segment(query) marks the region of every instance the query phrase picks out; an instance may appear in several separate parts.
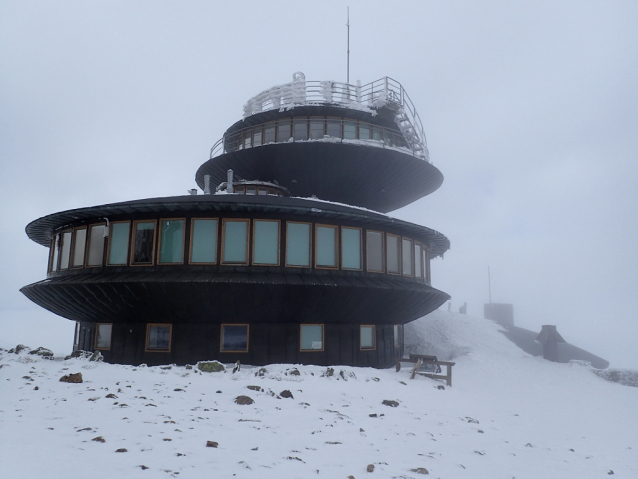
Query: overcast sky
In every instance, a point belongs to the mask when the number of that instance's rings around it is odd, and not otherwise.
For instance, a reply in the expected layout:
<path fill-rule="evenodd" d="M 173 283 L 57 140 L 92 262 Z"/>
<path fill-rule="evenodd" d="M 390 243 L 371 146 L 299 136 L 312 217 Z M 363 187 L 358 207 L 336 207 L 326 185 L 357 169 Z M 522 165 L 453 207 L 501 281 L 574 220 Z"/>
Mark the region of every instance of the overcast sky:
<path fill-rule="evenodd" d="M 227 127 L 241 118 L 244 101 L 268 87 L 290 81 L 292 73 L 302 70 L 308 80 L 346 81 L 346 5 L 350 6 L 351 81 L 366 83 L 388 75 L 403 83 L 423 121 L 432 161 L 446 177 L 441 189 L 392 215 L 439 230 L 451 238 L 451 250 L 433 262 L 433 285 L 451 295 L 454 311 L 467 301 L 469 314 L 481 316 L 488 296 L 488 265 L 492 275 L 492 301 L 513 303 L 516 325 L 539 331 L 542 324 L 556 324 L 564 339 L 609 360 L 613 366 L 638 368 L 638 38 L 638 4 L 634 1 L 386 1 L 264 2 L 160 1 L 30 2 L 3 0 L 0 4 L 0 316 L 0 348 L 22 343 L 71 350 L 74 325 L 35 306 L 18 291 L 21 286 L 46 278 L 47 249 L 30 241 L 23 231 L 29 221 L 61 210 L 150 197 L 179 195 L 196 186 L 193 175 Z"/>

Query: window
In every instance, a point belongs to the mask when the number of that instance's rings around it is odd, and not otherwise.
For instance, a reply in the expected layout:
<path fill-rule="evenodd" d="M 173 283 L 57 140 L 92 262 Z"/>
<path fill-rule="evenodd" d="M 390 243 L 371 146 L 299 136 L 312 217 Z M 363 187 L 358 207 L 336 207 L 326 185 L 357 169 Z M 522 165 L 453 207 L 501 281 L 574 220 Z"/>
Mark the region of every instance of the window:
<path fill-rule="evenodd" d="M 255 127 L 253 131 L 253 146 L 261 146 L 262 142 L 262 132 L 263 128 L 260 124 L 260 126 Z"/>
<path fill-rule="evenodd" d="M 323 325 L 300 324 L 300 351 L 323 351 Z"/>
<path fill-rule="evenodd" d="M 423 248 L 423 256 L 424 268 L 423 266 L 424 272 L 425 282 L 429 285 L 431 281 L 430 258 L 429 248 L 424 245 Z"/>
<path fill-rule="evenodd" d="M 327 118 L 326 131 L 327 136 L 338 138 L 342 138 L 341 131 L 341 119 L 337 118 Z"/>
<path fill-rule="evenodd" d="M 112 328 L 112 324 L 101 323 L 96 324 L 95 349 L 108 350 L 110 349 L 111 344 Z"/>
<path fill-rule="evenodd" d="M 279 265 L 279 238 L 280 222 L 277 220 L 254 220 L 253 227 L 253 264 L 260 265 Z"/>
<path fill-rule="evenodd" d="M 413 243 L 411 239 L 403 238 L 402 241 L 402 271 L 404 276 L 413 276 L 413 264 L 414 260 L 413 255 Z"/>
<path fill-rule="evenodd" d="M 286 266 L 301 267 L 311 267 L 311 238 L 310 231 L 311 225 L 308 223 L 287 222 L 286 255 Z"/>
<path fill-rule="evenodd" d="M 315 242 L 316 246 L 315 267 L 322 268 L 337 268 L 338 266 L 337 258 L 338 254 L 337 245 L 337 226 L 316 225 L 316 235 Z"/>
<path fill-rule="evenodd" d="M 359 126 L 359 139 L 363 140 L 367 140 L 370 139 L 370 125 L 365 123 L 360 123 Z"/>
<path fill-rule="evenodd" d="M 100 224 L 98 225 L 91 225 L 89 229 L 88 242 L 88 253 L 86 263 L 87 266 L 102 266 L 104 247 L 104 237 L 105 225 Z"/>
<path fill-rule="evenodd" d="M 367 271 L 372 272 L 384 272 L 383 255 L 383 232 L 367 230 L 366 233 L 366 240 L 367 246 L 366 251 Z"/>
<path fill-rule="evenodd" d="M 58 267 L 59 251 L 59 244 L 60 236 L 56 234 L 51 243 L 52 247 L 51 256 L 50 271 L 57 271 Z"/>
<path fill-rule="evenodd" d="M 248 228 L 249 220 L 241 219 L 223 219 L 223 226 L 222 259 L 222 263 L 248 264 Z"/>
<path fill-rule="evenodd" d="M 383 131 L 382 129 L 377 127 L 373 127 L 372 130 L 372 139 L 375 140 L 382 141 L 383 139 Z"/>
<path fill-rule="evenodd" d="M 305 118 L 295 118 L 293 124 L 293 139 L 297 141 L 308 140 L 308 120 Z"/>
<path fill-rule="evenodd" d="M 421 245 L 416 242 L 414 246 L 415 254 L 414 252 L 415 264 L 415 275 L 418 279 L 423 277 L 423 259 L 422 254 Z"/>
<path fill-rule="evenodd" d="M 373 325 L 360 325 L 360 350 L 372 350 L 376 349 L 376 327 Z"/>
<path fill-rule="evenodd" d="M 117 223 L 111 223 L 110 239 L 109 241 L 108 256 L 107 265 L 127 265 L 127 253 L 128 249 L 130 222 L 119 222 Z"/>
<path fill-rule="evenodd" d="M 362 270 L 361 239 L 361 229 L 357 228 L 342 227 L 341 232 L 341 248 L 342 246 L 341 263 L 342 269 Z"/>
<path fill-rule="evenodd" d="M 215 264 L 217 261 L 216 252 L 217 254 L 217 237 L 218 219 L 193 219 L 191 225 L 191 239 L 190 262 L 195 263 Z"/>
<path fill-rule="evenodd" d="M 343 137 L 346 139 L 355 139 L 357 138 L 356 133 L 356 122 L 352 121 L 344 121 L 344 133 Z"/>
<path fill-rule="evenodd" d="M 84 263 L 84 259 L 86 242 L 86 237 L 87 231 L 86 227 L 82 228 L 75 229 L 74 234 L 74 242 L 72 262 L 72 267 L 78 268 L 79 267 L 83 267 Z"/>
<path fill-rule="evenodd" d="M 151 352 L 155 351 L 160 352 L 170 352 L 171 346 L 171 342 L 172 324 L 148 324 L 146 334 L 146 351 Z"/>
<path fill-rule="evenodd" d="M 388 274 L 400 274 L 400 265 L 399 261 L 400 255 L 400 239 L 397 235 L 387 234 L 386 238 L 387 270 Z"/>
<path fill-rule="evenodd" d="M 258 195 L 267 195 L 268 193 L 268 189 L 265 187 L 258 187 Z"/>
<path fill-rule="evenodd" d="M 150 221 L 146 220 L 140 220 L 138 221 L 134 221 L 133 226 L 134 237 L 133 238 L 131 248 L 131 265 L 152 265 L 154 261 L 155 226 L 156 224 L 154 220 Z"/>
<path fill-rule="evenodd" d="M 264 139 L 263 143 L 266 144 L 275 142 L 275 122 L 270 122 L 265 124 L 264 133 Z"/>
<path fill-rule="evenodd" d="M 310 118 L 310 139 L 323 139 L 324 135 L 324 123 L 325 123 L 323 118 Z"/>
<path fill-rule="evenodd" d="M 247 186 L 246 189 L 246 194 L 249 195 L 254 195 L 256 194 L 256 190 L 255 186 Z"/>
<path fill-rule="evenodd" d="M 245 324 L 237 325 L 221 324 L 221 340 L 220 351 L 225 352 L 248 352 L 249 330 L 249 325 Z"/>
<path fill-rule="evenodd" d="M 159 263 L 168 264 L 183 264 L 183 252 L 185 219 L 162 219 L 160 223 Z"/>
<path fill-rule="evenodd" d="M 290 120 L 280 120 L 277 125 L 277 142 L 286 142 L 290 140 L 291 136 L 291 124 Z"/>
<path fill-rule="evenodd" d="M 70 230 L 61 233 L 60 258 L 59 270 L 64 270 L 69 268 L 70 253 L 71 247 L 72 232 Z"/>

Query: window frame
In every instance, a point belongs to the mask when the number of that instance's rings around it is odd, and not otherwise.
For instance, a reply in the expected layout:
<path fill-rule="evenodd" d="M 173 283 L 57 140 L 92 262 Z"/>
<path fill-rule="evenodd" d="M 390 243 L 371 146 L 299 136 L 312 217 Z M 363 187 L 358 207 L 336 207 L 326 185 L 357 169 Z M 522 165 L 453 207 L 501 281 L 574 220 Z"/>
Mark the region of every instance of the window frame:
<path fill-rule="evenodd" d="M 140 220 L 133 220 L 129 236 L 129 245 L 130 249 L 129 266 L 134 267 L 143 267 L 154 266 L 157 247 L 157 234 L 158 230 L 157 219 L 142 219 Z M 136 232 L 137 234 L 136 226 L 140 223 L 153 223 L 153 231 L 152 248 L 150 256 L 151 260 L 150 263 L 138 263 L 134 262 L 135 244 Z"/>
<path fill-rule="evenodd" d="M 59 231 L 60 239 L 59 246 L 58 263 L 58 271 L 66 271 L 70 269 L 72 253 L 73 233 L 73 229 L 72 228 L 63 230 Z M 65 268 L 62 267 L 63 249 L 65 244 L 64 237 L 65 233 L 69 233 L 69 238 L 68 255 Z"/>
<path fill-rule="evenodd" d="M 323 352 L 325 349 L 325 324 L 323 323 L 316 324 L 308 323 L 301 323 L 299 330 L 299 352 Z M 305 326 L 320 326 L 322 335 L 321 338 L 321 349 L 302 349 L 302 341 L 303 327 Z"/>
<path fill-rule="evenodd" d="M 186 218 L 182 217 L 183 218 L 160 218 L 158 224 L 159 222 L 159 229 L 157 239 L 157 265 L 180 265 L 184 264 L 185 251 L 184 250 L 185 246 L 186 230 L 187 225 Z M 162 233 L 162 221 L 183 221 L 182 236 L 182 251 L 181 258 L 182 258 L 180 262 L 161 262 L 161 255 Z"/>
<path fill-rule="evenodd" d="M 111 348 L 112 343 L 113 327 L 113 323 L 96 323 L 96 325 L 94 337 L 94 350 L 103 350 L 101 351 L 110 350 Z M 102 325 L 107 325 L 111 326 L 111 329 L 109 337 L 109 343 L 108 347 L 99 347 L 98 344 L 98 334 L 100 326 L 104 326 Z"/>
<path fill-rule="evenodd" d="M 341 226 L 340 231 L 341 235 L 340 240 L 340 249 L 341 255 L 339 263 L 342 270 L 349 271 L 363 271 L 363 228 L 357 227 L 345 226 Z M 359 260 L 360 268 L 355 268 L 345 267 L 343 264 L 344 257 L 343 246 L 343 229 L 359 230 Z"/>
<path fill-rule="evenodd" d="M 84 267 L 85 263 L 85 259 L 87 251 L 88 229 L 87 225 L 82 226 L 73 228 L 72 241 L 72 246 L 70 254 L 70 259 L 69 263 L 70 269 L 80 269 Z M 79 266 L 74 264 L 76 255 L 75 252 L 77 245 L 77 232 L 81 230 L 85 230 L 84 245 L 84 251 L 82 255 L 81 262 Z"/>
<path fill-rule="evenodd" d="M 188 252 L 188 265 L 215 265 L 219 263 L 220 235 L 220 227 L 219 229 L 220 217 L 198 217 L 196 218 L 191 218 L 190 227 L 189 249 Z M 193 243 L 195 235 L 194 234 L 194 222 L 197 220 L 216 220 L 215 231 L 215 262 L 196 262 L 192 261 Z"/>
<path fill-rule="evenodd" d="M 385 232 L 377 230 L 370 230 L 366 229 L 366 272 L 377 273 L 386 273 L 386 257 L 385 253 L 386 249 L 386 241 Z M 381 234 L 381 265 L 382 269 L 378 270 L 370 269 L 369 265 L 368 252 L 368 246 L 369 244 L 367 236 L 368 232 L 377 233 Z"/>
<path fill-rule="evenodd" d="M 240 266 L 245 266 L 249 265 L 250 261 L 250 240 L 251 222 L 250 218 L 222 218 L 221 246 L 221 257 L 219 261 L 221 265 Z M 247 222 L 246 233 L 246 243 L 245 262 L 229 262 L 224 260 L 225 244 L 226 243 L 225 239 L 226 224 L 229 222 Z"/>
<path fill-rule="evenodd" d="M 376 325 L 368 324 L 364 324 L 360 325 L 359 343 L 359 347 L 360 351 L 372 351 L 377 349 L 376 332 Z M 362 339 L 363 337 L 361 333 L 364 327 L 367 328 L 371 328 L 372 330 L 372 346 L 370 347 L 364 347 L 362 344 Z"/>
<path fill-rule="evenodd" d="M 145 352 L 171 353 L 172 345 L 172 327 L 173 327 L 172 323 L 147 323 L 146 331 L 145 346 Z M 169 341 L 167 349 L 149 349 L 149 341 L 150 337 L 149 334 L 151 327 L 155 327 L 153 326 L 160 327 L 169 327 Z"/>
<path fill-rule="evenodd" d="M 131 245 L 131 233 L 132 229 L 130 219 L 125 221 L 116 221 L 110 222 L 109 227 L 109 234 L 108 238 L 109 238 L 106 257 L 106 266 L 120 266 L 120 267 L 129 265 L 129 252 Z M 110 264 L 110 256 L 112 243 L 113 231 L 114 225 L 119 224 L 124 224 L 124 223 L 128 224 L 127 244 L 125 250 L 125 263 Z"/>
<path fill-rule="evenodd" d="M 220 353 L 249 353 L 250 343 L 250 325 L 247 323 L 236 324 L 234 323 L 222 323 L 220 326 L 220 345 L 219 349 Z M 233 325 L 233 327 L 244 326 L 246 327 L 246 349 L 244 350 L 224 349 L 224 327 Z"/>
<path fill-rule="evenodd" d="M 49 259 L 49 266 L 48 273 L 51 273 L 57 271 L 57 264 L 59 260 L 59 234 L 56 234 L 51 237 L 50 244 L 52 245 L 50 246 Z"/>
<path fill-rule="evenodd" d="M 252 221 L 252 251 L 251 264 L 254 266 L 279 266 L 281 262 L 281 220 L 277 219 L 266 219 L 254 218 Z M 272 222 L 277 223 L 277 263 L 255 263 L 255 257 L 256 235 L 256 222 Z"/>
<path fill-rule="evenodd" d="M 401 236 L 390 233 L 385 234 L 386 239 L 386 243 L 385 247 L 386 251 L 386 263 L 385 265 L 387 274 L 401 276 L 402 272 L 402 245 Z M 398 272 L 390 271 L 388 263 L 389 254 L 388 253 L 389 247 L 388 249 L 387 241 L 388 237 L 393 237 L 397 239 L 398 250 L 397 253 L 397 260 Z"/>
<path fill-rule="evenodd" d="M 314 261 L 314 268 L 317 269 L 338 270 L 340 265 L 340 260 L 339 247 L 340 249 L 339 233 L 340 229 L 338 225 L 331 225 L 325 224 L 315 223 L 314 228 L 315 232 Z M 321 266 L 317 264 L 317 255 L 318 242 L 317 238 L 318 232 L 320 227 L 333 229 L 335 232 L 335 244 L 334 248 L 335 258 L 335 266 Z"/>
<path fill-rule="evenodd" d="M 401 236 L 401 253 L 400 257 L 401 259 L 400 263 L 401 271 L 401 275 L 407 277 L 415 277 L 415 268 L 414 264 L 415 260 L 414 253 L 414 240 L 410 238 Z M 405 241 L 409 242 L 409 246 L 407 249 L 408 253 L 410 256 L 410 265 L 411 271 L 409 274 L 404 271 L 403 262 L 404 264 L 404 254 L 406 250 L 403 243 Z"/>
<path fill-rule="evenodd" d="M 313 224 L 310 222 L 286 221 L 286 231 L 285 258 L 285 262 L 284 266 L 292 268 L 313 268 Z M 288 263 L 288 224 L 292 224 L 291 223 L 308 225 L 308 239 L 309 243 L 308 252 L 308 265 L 293 265 Z"/>
<path fill-rule="evenodd" d="M 414 243 L 414 277 L 418 279 L 423 280 L 424 276 L 423 268 L 424 264 L 423 257 L 423 244 L 415 240 Z M 416 250 L 418 246 L 419 250 L 418 260 Z M 419 264 L 419 273 L 417 276 L 417 264 Z"/>
<path fill-rule="evenodd" d="M 86 250 L 85 253 L 85 259 L 84 261 L 85 267 L 100 267 L 104 266 L 105 239 L 104 234 L 106 226 L 106 223 L 94 223 L 89 225 L 88 225 Z M 95 227 L 99 226 L 103 226 L 102 235 L 102 249 L 101 260 L 99 265 L 93 265 L 89 264 L 89 259 L 91 248 L 91 230 Z"/>

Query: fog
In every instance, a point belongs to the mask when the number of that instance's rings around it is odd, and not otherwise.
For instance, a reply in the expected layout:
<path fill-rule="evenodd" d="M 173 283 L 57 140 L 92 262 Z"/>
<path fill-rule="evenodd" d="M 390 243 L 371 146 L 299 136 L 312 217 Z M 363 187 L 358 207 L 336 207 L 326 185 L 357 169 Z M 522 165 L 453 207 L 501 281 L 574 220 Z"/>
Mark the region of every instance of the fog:
<path fill-rule="evenodd" d="M 244 101 L 268 87 L 290 81 L 293 72 L 302 71 L 309 80 L 346 81 L 346 5 L 350 7 L 350 80 L 366 83 L 389 75 L 404 84 L 424 123 L 431 160 L 446 177 L 441 189 L 392 215 L 433 228 L 450 237 L 452 248 L 432 265 L 433 285 L 451 295 L 453 311 L 466 302 L 468 313 L 479 316 L 488 297 L 488 266 L 491 272 L 491 300 L 514 304 L 515 325 L 539 331 L 542 324 L 555 324 L 565 340 L 609 360 L 613 367 L 638 367 L 638 192 L 638 34 L 638 5 L 634 2 L 574 1 L 480 2 L 286 2 L 28 2 L 4 0 L 0 5 L 0 246 L 0 348 L 23 343 L 71 349 L 74 324 L 46 312 L 23 297 L 18 288 L 46 277 L 47 249 L 28 240 L 23 227 L 36 218 L 62 210 L 149 197 L 185 194 L 195 186 L 194 173 L 227 127 L 241 118 Z"/>

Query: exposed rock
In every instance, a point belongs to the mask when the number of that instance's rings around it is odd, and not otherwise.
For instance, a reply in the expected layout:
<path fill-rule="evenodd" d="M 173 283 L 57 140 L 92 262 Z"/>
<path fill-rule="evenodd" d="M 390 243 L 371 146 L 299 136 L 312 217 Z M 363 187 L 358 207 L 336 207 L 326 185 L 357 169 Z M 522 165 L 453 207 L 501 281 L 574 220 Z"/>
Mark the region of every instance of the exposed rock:
<path fill-rule="evenodd" d="M 285 390 L 281 392 L 280 395 L 283 398 L 289 398 L 294 399 L 293 395 L 292 394 L 289 390 Z"/>
<path fill-rule="evenodd" d="M 120 453 L 128 452 L 126 448 L 120 448 L 115 451 L 115 452 Z"/>
<path fill-rule="evenodd" d="M 201 361 L 197 363 L 197 367 L 200 371 L 205 372 L 221 372 L 225 371 L 225 366 L 218 361 Z"/>
<path fill-rule="evenodd" d="M 399 403 L 398 401 L 390 400 L 384 400 L 383 399 L 382 404 L 391 407 L 398 407 Z"/>
<path fill-rule="evenodd" d="M 248 385 L 247 388 L 251 390 L 259 392 L 263 391 L 263 389 L 259 386 L 252 385 Z"/>
<path fill-rule="evenodd" d="M 300 371 L 296 368 L 294 368 L 288 372 L 286 373 L 294 376 L 299 376 L 301 375 Z"/>
<path fill-rule="evenodd" d="M 426 468 L 420 467 L 419 468 L 415 468 L 410 470 L 411 472 L 415 472 L 415 473 L 427 475 L 429 472 Z"/>
<path fill-rule="evenodd" d="M 112 393 L 110 393 L 104 397 L 111 399 L 116 399 L 119 397 Z"/>
<path fill-rule="evenodd" d="M 137 467 L 139 467 L 143 470 L 146 470 L 150 468 L 144 465 L 140 465 Z"/>
<path fill-rule="evenodd" d="M 94 438 L 93 437 L 92 441 L 103 443 L 105 443 L 106 442 L 104 438 L 102 436 L 98 436 Z"/>
<path fill-rule="evenodd" d="M 372 473 L 374 470 L 375 466 L 373 464 L 369 464 L 366 469 L 368 473 Z"/>
<path fill-rule="evenodd" d="M 255 374 L 255 376 L 262 377 L 263 377 L 266 375 L 267 371 L 267 369 L 263 367 L 262 366 Z"/>
<path fill-rule="evenodd" d="M 43 358 L 52 360 L 54 355 L 52 351 L 46 348 L 42 347 L 38 347 L 38 348 L 29 352 L 29 354 L 36 355 L 43 357 Z"/>
<path fill-rule="evenodd" d="M 71 373 L 71 374 L 63 376 L 60 379 L 61 382 L 74 383 L 81 383 L 83 382 L 82 373 Z"/>
<path fill-rule="evenodd" d="M 248 396 L 242 395 L 240 395 L 235 398 L 234 402 L 239 405 L 250 405 L 254 403 L 254 400 Z"/>
<path fill-rule="evenodd" d="M 207 441 L 206 446 L 207 447 L 217 448 L 218 446 L 218 442 L 212 441 L 208 440 L 210 441 Z"/>

